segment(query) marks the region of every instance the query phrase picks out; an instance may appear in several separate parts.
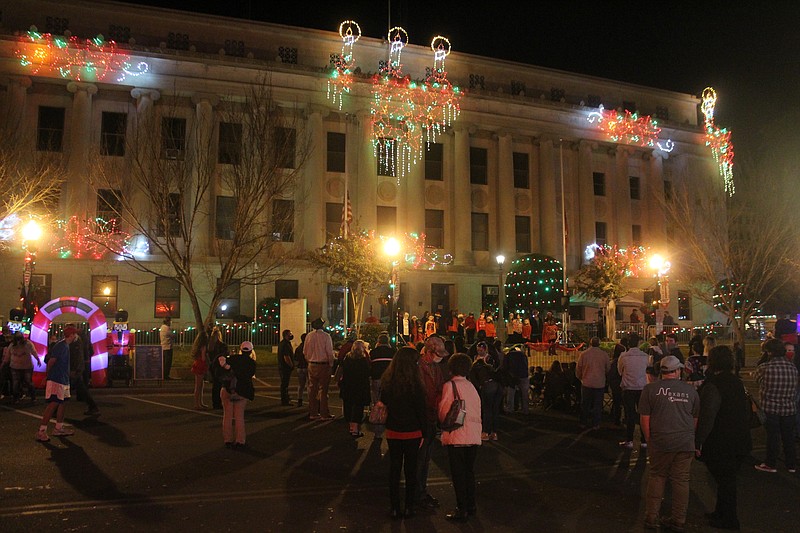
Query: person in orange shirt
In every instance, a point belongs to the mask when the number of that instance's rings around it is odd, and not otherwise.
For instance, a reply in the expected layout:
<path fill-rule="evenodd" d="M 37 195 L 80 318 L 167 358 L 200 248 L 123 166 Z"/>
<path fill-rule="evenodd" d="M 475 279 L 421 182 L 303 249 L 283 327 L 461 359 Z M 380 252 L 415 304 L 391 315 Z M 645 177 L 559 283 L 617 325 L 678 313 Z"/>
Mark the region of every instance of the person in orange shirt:
<path fill-rule="evenodd" d="M 492 316 L 487 316 L 486 321 L 486 328 L 485 328 L 487 340 L 491 342 L 496 338 L 496 327 L 493 320 Z"/>
<path fill-rule="evenodd" d="M 531 342 L 532 326 L 529 319 L 525 318 L 523 321 L 522 330 L 522 337 L 525 342 Z"/>
<path fill-rule="evenodd" d="M 426 339 L 431 336 L 436 334 L 437 329 L 434 315 L 429 315 L 426 323 L 425 324 L 425 337 Z"/>

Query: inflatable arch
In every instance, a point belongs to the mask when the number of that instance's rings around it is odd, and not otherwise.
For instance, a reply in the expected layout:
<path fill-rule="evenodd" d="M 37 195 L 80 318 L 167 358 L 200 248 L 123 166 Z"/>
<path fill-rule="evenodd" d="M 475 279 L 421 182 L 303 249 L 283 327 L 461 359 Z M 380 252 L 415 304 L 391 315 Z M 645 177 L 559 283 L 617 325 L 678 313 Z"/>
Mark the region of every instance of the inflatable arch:
<path fill-rule="evenodd" d="M 72 313 L 80 315 L 88 321 L 90 330 L 90 338 L 93 348 L 93 355 L 91 359 L 91 382 L 93 387 L 105 387 L 107 383 L 108 356 L 107 349 L 107 323 L 105 315 L 93 302 L 81 297 L 61 297 L 52 300 L 41 307 L 32 322 L 31 327 L 30 338 L 39 356 L 43 359 L 47 351 L 49 339 L 48 332 L 54 318 L 64 313 Z M 34 371 L 33 380 L 36 387 L 41 388 L 45 387 L 46 377 L 45 366 L 37 367 L 34 359 Z"/>

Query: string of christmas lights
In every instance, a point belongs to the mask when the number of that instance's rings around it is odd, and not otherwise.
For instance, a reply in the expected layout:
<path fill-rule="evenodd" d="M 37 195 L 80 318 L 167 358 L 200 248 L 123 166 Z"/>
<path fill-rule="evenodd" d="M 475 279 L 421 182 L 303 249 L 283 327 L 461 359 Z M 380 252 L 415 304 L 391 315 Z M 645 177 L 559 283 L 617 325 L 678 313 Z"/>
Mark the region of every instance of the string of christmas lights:
<path fill-rule="evenodd" d="M 732 133 L 726 128 L 719 129 L 715 124 L 714 113 L 717 97 L 716 91 L 711 87 L 706 87 L 702 94 L 701 111 L 704 116 L 704 122 L 706 133 L 706 145 L 711 148 L 713 156 L 719 167 L 719 172 L 724 181 L 725 190 L 731 197 L 735 192 L 733 177 L 733 169 L 734 149 L 730 139 Z"/>
<path fill-rule="evenodd" d="M 354 21 L 347 20 L 341 23 L 339 29 L 339 34 L 343 41 L 341 54 L 334 59 L 334 69 L 328 81 L 328 90 L 327 95 L 331 102 L 336 104 L 338 100 L 338 109 L 342 110 L 342 96 L 344 92 L 349 93 L 353 83 L 353 75 L 355 63 L 353 49 L 355 42 L 357 42 L 361 35 L 361 30 L 359 25 Z"/>
<path fill-rule="evenodd" d="M 540 254 L 530 254 L 514 260 L 506 276 L 505 283 L 506 295 L 509 308 L 521 313 L 529 313 L 535 309 L 561 309 L 561 303 L 563 276 L 563 269 L 560 263 L 552 257 Z"/>
<path fill-rule="evenodd" d="M 639 246 L 633 246 L 626 248 L 621 248 L 616 245 L 600 245 L 593 243 L 586 247 L 584 252 L 584 256 L 587 261 L 597 259 L 603 261 L 613 261 L 613 264 L 618 265 L 622 273 L 627 277 L 638 277 L 648 266 L 647 257 L 648 251 L 645 247 Z"/>
<path fill-rule="evenodd" d="M 57 36 L 47 33 L 42 34 L 32 28 L 21 40 L 21 46 L 14 53 L 24 67 L 29 67 L 32 74 L 44 73 L 49 74 L 56 73 L 62 77 L 76 81 L 103 81 L 110 75 L 117 75 L 116 81 L 121 82 L 128 76 L 136 77 L 149 71 L 149 65 L 145 62 L 134 63 L 129 55 L 119 51 L 115 41 L 106 41 L 102 35 L 89 39 L 82 40 L 74 36 Z"/>
<path fill-rule="evenodd" d="M 641 116 L 637 113 L 626 110 L 622 113 L 615 110 L 606 110 L 601 103 L 599 110 L 590 112 L 587 119 L 590 123 L 597 125 L 598 129 L 606 134 L 611 141 L 620 143 L 645 147 L 657 148 L 665 152 L 671 152 L 674 148 L 674 142 L 669 139 L 663 142 L 659 140 L 659 134 L 661 130 L 656 121 L 649 115 Z"/>
<path fill-rule="evenodd" d="M 99 260 L 105 257 L 109 253 L 120 255 L 129 255 L 130 235 L 118 228 L 116 220 L 106 221 L 100 218 L 84 220 L 74 216 L 67 220 L 56 220 L 56 235 L 52 250 L 62 258 L 87 258 Z"/>
<path fill-rule="evenodd" d="M 452 255 L 448 253 L 440 255 L 437 250 L 426 245 L 426 234 L 408 233 L 403 236 L 405 240 L 405 260 L 407 265 L 414 269 L 424 268 L 428 270 L 433 270 L 437 265 L 442 266 L 448 265 L 452 263 L 453 259 Z"/>

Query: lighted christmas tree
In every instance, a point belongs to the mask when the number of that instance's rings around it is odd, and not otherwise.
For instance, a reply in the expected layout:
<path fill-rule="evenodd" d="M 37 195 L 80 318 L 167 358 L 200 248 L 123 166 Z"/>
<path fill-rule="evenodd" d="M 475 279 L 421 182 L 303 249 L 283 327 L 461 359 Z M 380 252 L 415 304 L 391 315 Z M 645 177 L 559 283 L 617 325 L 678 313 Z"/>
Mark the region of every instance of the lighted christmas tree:
<path fill-rule="evenodd" d="M 561 302 L 563 279 L 563 269 L 561 264 L 551 257 L 541 254 L 530 254 L 519 258 L 513 261 L 506 277 L 505 285 L 507 304 L 509 311 L 518 312 L 527 316 L 535 309 L 542 311 L 561 311 L 563 307 Z"/>

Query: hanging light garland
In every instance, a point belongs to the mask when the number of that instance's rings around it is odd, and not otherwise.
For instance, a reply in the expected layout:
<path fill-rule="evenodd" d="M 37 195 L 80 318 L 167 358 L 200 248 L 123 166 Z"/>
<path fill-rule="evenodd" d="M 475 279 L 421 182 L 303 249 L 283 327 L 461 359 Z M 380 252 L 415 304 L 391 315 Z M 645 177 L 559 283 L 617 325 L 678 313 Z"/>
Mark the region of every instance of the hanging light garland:
<path fill-rule="evenodd" d="M 133 251 L 129 251 L 130 235 L 118 228 L 116 220 L 106 221 L 100 218 L 84 220 L 74 216 L 67 220 L 57 220 L 56 225 L 56 237 L 52 250 L 62 258 L 86 258 L 98 260 L 103 258 L 109 253 L 120 255 L 131 255 Z"/>
<path fill-rule="evenodd" d="M 453 260 L 452 254 L 447 253 L 441 254 L 434 248 L 426 246 L 426 237 L 424 233 L 420 234 L 414 233 L 407 233 L 403 235 L 405 242 L 404 246 L 405 250 L 405 261 L 407 265 L 414 269 L 423 269 L 432 270 L 437 266 L 445 266 L 451 264 Z"/>
<path fill-rule="evenodd" d="M 702 94 L 701 111 L 704 116 L 704 123 L 706 134 L 706 146 L 711 147 L 712 154 L 719 167 L 719 172 L 724 181 L 726 191 L 730 197 L 736 192 L 733 179 L 733 169 L 734 149 L 730 139 L 732 133 L 726 128 L 719 129 L 715 124 L 714 113 L 717 97 L 716 91 L 711 87 L 706 87 Z"/>
<path fill-rule="evenodd" d="M 74 36 L 57 36 L 47 33 L 42 34 L 32 28 L 22 39 L 22 46 L 16 50 L 15 54 L 22 66 L 29 68 L 32 74 L 57 74 L 64 78 L 76 81 L 105 81 L 107 77 L 117 75 L 116 82 L 125 81 L 127 76 L 139 76 L 149 71 L 149 65 L 145 62 L 134 63 L 129 55 L 119 51 L 115 41 L 106 41 L 102 35 L 89 39 L 82 40 Z"/>
<path fill-rule="evenodd" d="M 613 264 L 618 265 L 622 272 L 627 277 L 639 277 L 641 273 L 648 268 L 648 251 L 645 247 L 639 246 L 632 246 L 625 248 L 618 247 L 617 245 L 600 245 L 593 243 L 586 247 L 584 251 L 584 257 L 587 262 L 594 260 L 596 257 L 600 261 L 607 262 L 611 261 Z"/>
<path fill-rule="evenodd" d="M 340 23 L 339 32 L 343 42 L 341 54 L 336 56 L 333 63 L 334 69 L 328 81 L 328 88 L 327 95 L 331 102 L 337 104 L 340 111 L 342 107 L 342 97 L 343 93 L 349 93 L 353 83 L 353 76 L 355 61 L 353 51 L 354 44 L 357 42 L 361 35 L 361 30 L 359 25 L 354 21 L 347 20 Z"/>
<path fill-rule="evenodd" d="M 663 142 L 659 140 L 659 134 L 661 130 L 656 121 L 649 115 L 641 116 L 637 113 L 626 110 L 622 113 L 615 110 L 608 110 L 601 104 L 598 110 L 589 113 L 587 120 L 598 127 L 611 141 L 626 144 L 644 147 L 657 148 L 664 152 L 671 152 L 674 148 L 674 142 L 670 139 Z"/>

